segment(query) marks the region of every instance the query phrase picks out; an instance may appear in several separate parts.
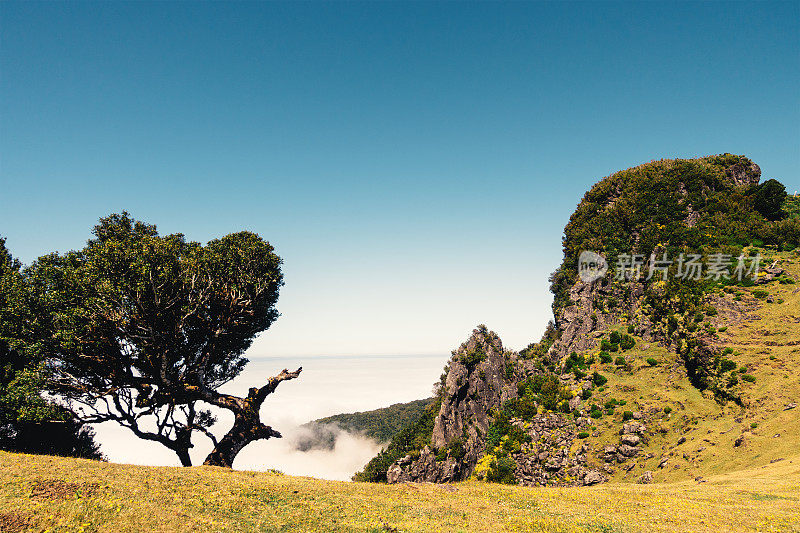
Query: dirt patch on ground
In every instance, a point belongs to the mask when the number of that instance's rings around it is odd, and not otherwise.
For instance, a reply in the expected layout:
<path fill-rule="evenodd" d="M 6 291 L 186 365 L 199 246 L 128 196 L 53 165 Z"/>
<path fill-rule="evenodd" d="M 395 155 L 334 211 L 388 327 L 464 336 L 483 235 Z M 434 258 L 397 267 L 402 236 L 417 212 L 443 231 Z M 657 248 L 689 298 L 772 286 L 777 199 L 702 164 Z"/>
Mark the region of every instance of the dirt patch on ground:
<path fill-rule="evenodd" d="M 52 480 L 37 480 L 33 482 L 30 498 L 51 500 L 69 499 L 75 497 L 88 497 L 93 495 L 100 486 L 96 483 L 72 483 L 61 480 L 56 479 Z"/>
<path fill-rule="evenodd" d="M 13 512 L 9 513 L 0 513 L 0 533 L 15 533 L 25 531 L 31 524 L 31 517 L 25 514 Z"/>

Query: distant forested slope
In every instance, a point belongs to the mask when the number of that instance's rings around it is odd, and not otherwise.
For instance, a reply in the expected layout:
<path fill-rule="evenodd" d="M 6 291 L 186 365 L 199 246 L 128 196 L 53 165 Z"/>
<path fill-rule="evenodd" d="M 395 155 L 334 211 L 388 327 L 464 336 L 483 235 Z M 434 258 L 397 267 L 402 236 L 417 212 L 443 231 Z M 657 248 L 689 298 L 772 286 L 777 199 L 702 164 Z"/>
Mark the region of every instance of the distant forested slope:
<path fill-rule="evenodd" d="M 383 408 L 362 412 L 340 414 L 312 421 L 304 425 L 312 431 L 298 439 L 296 447 L 302 451 L 318 448 L 329 449 L 334 448 L 337 432 L 337 428 L 348 432 L 361 434 L 380 442 L 387 442 L 403 428 L 418 421 L 427 407 L 433 403 L 433 397 L 406 403 L 399 403 Z"/>

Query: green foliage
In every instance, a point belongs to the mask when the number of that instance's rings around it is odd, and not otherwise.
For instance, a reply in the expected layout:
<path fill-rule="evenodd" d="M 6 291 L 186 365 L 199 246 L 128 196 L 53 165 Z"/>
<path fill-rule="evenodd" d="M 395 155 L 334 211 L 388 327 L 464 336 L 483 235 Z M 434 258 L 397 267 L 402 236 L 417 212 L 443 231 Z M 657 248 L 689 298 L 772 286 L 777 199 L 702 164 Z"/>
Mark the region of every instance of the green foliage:
<path fill-rule="evenodd" d="M 625 334 L 622 338 L 620 344 L 620 348 L 623 350 L 628 350 L 634 347 L 636 345 L 634 338 L 630 335 Z"/>
<path fill-rule="evenodd" d="M 670 414 L 672 412 L 672 408 L 670 406 L 666 406 L 663 408 L 663 412 L 666 414 Z"/>
<path fill-rule="evenodd" d="M 627 331 L 629 334 L 633 334 L 635 330 L 634 326 L 633 324 L 629 324 L 627 327 Z"/>
<path fill-rule="evenodd" d="M 341 414 L 315 420 L 303 426 L 310 430 L 309 434 L 297 440 L 296 448 L 301 451 L 307 451 L 313 449 L 323 449 L 332 450 L 335 446 L 337 433 L 336 429 L 342 429 L 351 433 L 361 434 L 380 442 L 387 442 L 402 429 L 420 419 L 430 405 L 435 402 L 435 397 L 406 403 L 400 403 L 371 411 Z"/>
<path fill-rule="evenodd" d="M 564 365 L 563 372 L 565 373 L 569 372 L 574 369 L 586 370 L 587 364 L 583 354 L 579 355 L 573 351 L 566 360 Z"/>
<path fill-rule="evenodd" d="M 589 437 L 590 435 L 590 433 L 585 431 L 582 431 L 578 433 L 577 436 L 579 439 L 585 439 Z"/>
<path fill-rule="evenodd" d="M 491 467 L 487 475 L 486 481 L 506 484 L 515 484 L 514 471 L 516 467 L 516 463 L 512 457 L 500 457 L 493 460 Z"/>
<path fill-rule="evenodd" d="M 530 420 L 536 415 L 538 411 L 535 400 L 535 396 L 528 394 L 524 395 L 524 396 L 507 400 L 503 405 L 503 412 L 509 417 L 516 417 L 526 420 Z"/>
<path fill-rule="evenodd" d="M 607 378 L 601 374 L 595 371 L 592 376 L 592 380 L 595 386 L 601 386 L 603 385 L 607 382 Z"/>
<path fill-rule="evenodd" d="M 752 430 L 753 429 L 756 429 L 758 427 L 758 423 L 756 422 L 752 422 L 750 426 Z"/>
<path fill-rule="evenodd" d="M 602 364 L 607 364 L 612 362 L 612 358 L 610 354 L 606 351 L 601 351 L 599 355 L 600 360 Z"/>
<path fill-rule="evenodd" d="M 601 351 L 606 352 L 610 351 L 611 349 L 611 344 L 607 339 L 603 339 L 602 338 L 600 347 Z"/>
<path fill-rule="evenodd" d="M 621 356 L 617 356 L 614 362 L 616 366 L 624 366 L 626 363 L 625 358 Z"/>
<path fill-rule="evenodd" d="M 737 368 L 737 364 L 733 361 L 722 357 L 719 361 L 719 370 L 722 372 L 727 372 L 733 370 Z"/>
<path fill-rule="evenodd" d="M 771 221 L 777 221 L 785 218 L 789 215 L 784 209 L 784 205 L 788 198 L 784 185 L 773 178 L 762 183 L 756 187 L 752 194 L 753 204 L 754 208 L 766 218 Z"/>
<path fill-rule="evenodd" d="M 205 402 L 240 413 L 243 403 L 221 397 L 215 390 L 237 376 L 248 362 L 243 354 L 258 334 L 269 327 L 279 314 L 275 307 L 282 282 L 281 261 L 270 244 L 251 232 L 238 232 L 206 243 L 187 242 L 182 234 L 160 236 L 155 226 L 136 221 L 125 212 L 101 218 L 86 246 L 80 251 L 43 256 L 24 272 L 26 281 L 44 306 L 37 314 L 49 321 L 42 326 L 41 354 L 51 362 L 58 379 L 49 380 L 53 392 L 89 410 L 84 419 L 94 422 L 117 421 L 140 437 L 166 445 L 187 461 L 193 431 L 206 431 L 214 420 L 208 411 L 196 409 L 197 402 Z M 242 439 L 258 433 L 236 431 L 227 435 L 228 439 Z M 267 387 L 257 403 L 273 390 Z M 230 445 L 231 452 L 242 448 Z"/>
<path fill-rule="evenodd" d="M 619 344 L 621 341 L 621 337 L 620 333 L 616 331 L 612 331 L 610 335 L 609 340 L 611 344 Z"/>
<path fill-rule="evenodd" d="M 755 298 L 760 299 L 764 299 L 769 295 L 768 291 L 760 289 L 752 290 L 752 294 Z"/>
<path fill-rule="evenodd" d="M 477 346 L 465 352 L 460 358 L 460 362 L 469 368 L 474 368 L 477 364 L 486 360 L 487 356 L 481 349 L 479 346 Z"/>
<path fill-rule="evenodd" d="M 5 240 L 0 237 L 0 449 L 14 452 L 56 455 L 99 459 L 103 458 L 95 441 L 93 430 L 79 422 L 64 408 L 47 399 L 45 395 L 51 375 L 41 352 L 49 336 L 46 328 L 52 317 L 42 310 L 44 303 L 22 271 L 19 261 L 15 260 L 5 246 Z"/>
<path fill-rule="evenodd" d="M 658 364 L 658 360 L 652 357 L 648 357 L 646 360 L 647 364 L 651 366 L 655 366 Z"/>
<path fill-rule="evenodd" d="M 752 375 L 748 374 L 744 374 L 743 376 L 742 374 L 742 379 L 747 382 L 749 382 L 751 383 L 756 381 L 756 377 Z"/>
<path fill-rule="evenodd" d="M 359 472 L 353 476 L 353 481 L 376 482 L 386 482 L 386 474 L 390 465 L 406 455 L 417 452 L 431 443 L 431 437 L 435 420 L 441 405 L 441 399 L 437 399 L 427 406 L 422 416 L 416 421 L 406 426 L 392 438 L 391 442 Z"/>
<path fill-rule="evenodd" d="M 633 413 L 630 411 L 624 411 L 623 414 L 623 421 L 628 421 L 632 419 L 633 419 Z"/>

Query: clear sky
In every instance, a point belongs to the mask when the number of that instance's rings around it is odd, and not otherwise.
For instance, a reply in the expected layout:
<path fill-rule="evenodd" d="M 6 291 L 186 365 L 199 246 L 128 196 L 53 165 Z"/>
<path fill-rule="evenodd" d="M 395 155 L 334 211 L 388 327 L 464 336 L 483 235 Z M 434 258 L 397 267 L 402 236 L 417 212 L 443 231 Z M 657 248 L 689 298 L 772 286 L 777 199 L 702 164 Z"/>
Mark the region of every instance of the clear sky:
<path fill-rule="evenodd" d="M 270 240 L 283 258 L 286 283 L 278 306 L 283 315 L 253 348 L 252 356 L 285 355 L 446 353 L 464 340 L 475 325 L 484 322 L 512 347 L 520 348 L 539 337 L 550 315 L 547 277 L 560 261 L 561 230 L 586 189 L 606 174 L 654 159 L 728 152 L 748 155 L 793 192 L 800 188 L 800 2 L 729 3 L 237 3 L 0 2 L 0 233 L 13 253 L 27 263 L 46 252 L 81 248 L 98 217 L 124 210 L 167 233 L 180 232 L 199 242 L 247 228 Z"/>

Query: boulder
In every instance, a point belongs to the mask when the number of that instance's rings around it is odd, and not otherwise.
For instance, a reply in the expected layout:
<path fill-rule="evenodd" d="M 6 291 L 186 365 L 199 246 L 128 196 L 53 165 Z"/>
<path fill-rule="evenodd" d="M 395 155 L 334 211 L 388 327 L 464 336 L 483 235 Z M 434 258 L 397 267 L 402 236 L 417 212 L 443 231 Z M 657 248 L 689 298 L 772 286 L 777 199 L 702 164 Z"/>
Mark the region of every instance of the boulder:
<path fill-rule="evenodd" d="M 635 446 L 638 445 L 641 439 L 637 434 L 626 434 L 621 437 L 621 443 L 631 446 Z"/>
<path fill-rule="evenodd" d="M 599 472 L 594 470 L 588 472 L 585 476 L 583 480 L 583 486 L 589 486 L 601 483 L 606 480 L 604 476 Z"/>

